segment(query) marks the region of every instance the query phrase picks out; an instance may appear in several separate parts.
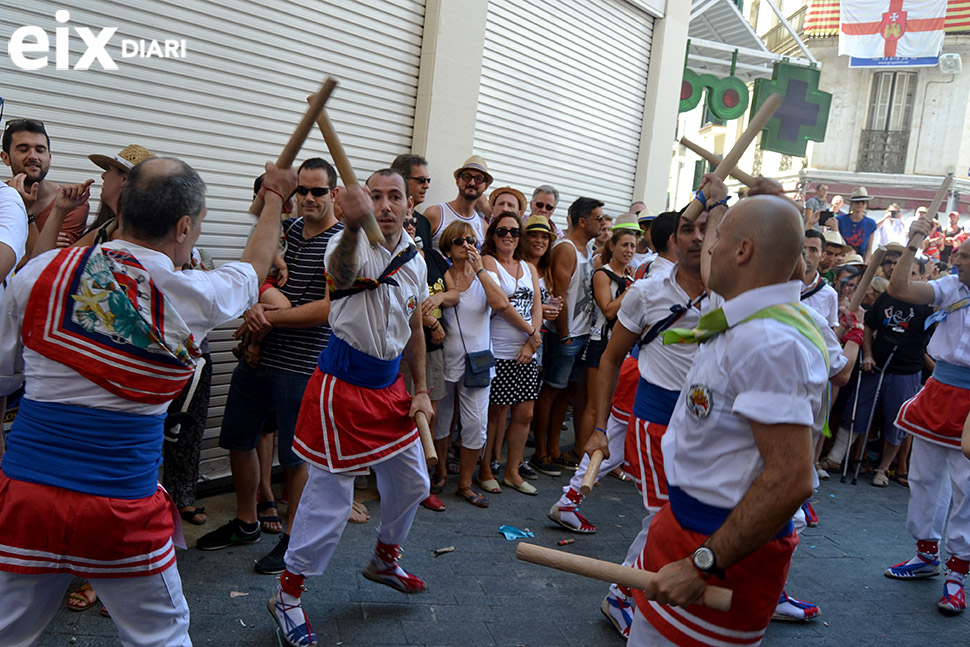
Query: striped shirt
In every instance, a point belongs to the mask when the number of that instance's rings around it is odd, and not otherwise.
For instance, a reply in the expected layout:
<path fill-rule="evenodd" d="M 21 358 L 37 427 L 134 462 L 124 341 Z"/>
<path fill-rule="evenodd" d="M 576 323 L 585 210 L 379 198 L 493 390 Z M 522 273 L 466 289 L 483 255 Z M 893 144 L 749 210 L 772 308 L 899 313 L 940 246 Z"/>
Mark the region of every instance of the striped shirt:
<path fill-rule="evenodd" d="M 285 261 L 289 271 L 289 278 L 285 285 L 278 288 L 294 307 L 325 298 L 327 289 L 324 258 L 328 243 L 333 236 L 345 227 L 339 222 L 323 232 L 309 239 L 303 237 L 304 220 L 291 218 L 284 221 L 283 225 L 286 241 Z M 304 328 L 274 328 L 264 340 L 262 352 L 261 367 L 295 372 L 309 376 L 315 369 L 319 353 L 326 347 L 331 331 L 327 324 Z"/>

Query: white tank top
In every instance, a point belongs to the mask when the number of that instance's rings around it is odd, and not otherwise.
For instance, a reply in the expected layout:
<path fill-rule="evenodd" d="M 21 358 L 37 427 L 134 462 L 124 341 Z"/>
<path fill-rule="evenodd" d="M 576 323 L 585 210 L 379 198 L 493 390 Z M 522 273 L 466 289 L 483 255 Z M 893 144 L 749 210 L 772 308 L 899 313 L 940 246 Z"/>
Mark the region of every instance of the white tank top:
<path fill-rule="evenodd" d="M 563 244 L 568 244 L 573 247 L 576 257 L 576 266 L 566 291 L 563 307 L 567 309 L 569 332 L 569 337 L 587 335 L 593 322 L 594 304 L 592 293 L 592 281 L 593 263 L 590 255 L 583 255 L 568 238 L 563 238 L 554 242 L 553 247 Z M 550 330 L 557 332 L 555 323 L 551 321 Z"/>
<path fill-rule="evenodd" d="M 448 225 L 457 220 L 468 223 L 473 228 L 477 242 L 476 247 L 480 249 L 484 240 L 485 224 L 483 219 L 479 216 L 477 212 L 470 218 L 466 218 L 459 214 L 447 203 L 440 203 L 438 206 L 441 213 L 441 219 L 438 227 L 432 235 L 432 242 L 435 249 L 439 249 L 439 241 L 442 233 Z"/>
<path fill-rule="evenodd" d="M 531 268 L 527 262 L 520 260 L 518 273 L 522 275 L 517 279 L 496 261 L 498 272 L 499 285 L 509 299 L 511 305 L 526 321 L 531 322 L 533 304 L 535 296 Z M 497 359 L 512 360 L 516 359 L 519 351 L 529 338 L 527 334 L 514 326 L 501 315 L 493 315 L 491 323 L 491 337 L 494 355 Z"/>
<path fill-rule="evenodd" d="M 443 346 L 444 360 L 444 377 L 447 382 L 458 382 L 464 373 L 464 358 L 466 353 L 490 349 L 490 320 L 492 312 L 487 303 L 486 295 L 480 280 L 477 276 L 468 289 L 459 293 L 459 303 L 454 307 L 442 307 L 446 335 Z M 492 279 L 498 281 L 497 275 L 489 272 Z"/>

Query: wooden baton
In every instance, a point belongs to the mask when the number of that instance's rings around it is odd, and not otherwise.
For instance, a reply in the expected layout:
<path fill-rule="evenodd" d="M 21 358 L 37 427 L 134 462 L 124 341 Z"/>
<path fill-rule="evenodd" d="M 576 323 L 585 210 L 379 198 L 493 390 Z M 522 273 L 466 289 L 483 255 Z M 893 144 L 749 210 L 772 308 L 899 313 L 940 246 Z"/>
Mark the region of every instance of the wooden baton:
<path fill-rule="evenodd" d="M 622 566 L 614 563 L 555 550 L 528 543 L 519 543 L 516 552 L 516 559 L 608 582 L 644 590 L 653 583 L 656 573 Z M 729 589 L 708 585 L 701 597 L 696 603 L 709 608 L 722 611 L 730 611 L 733 592 Z"/>
<path fill-rule="evenodd" d="M 743 154 L 785 100 L 780 94 L 774 93 L 767 98 L 751 120 L 748 126 L 736 142 L 734 146 L 715 168 L 714 174 L 723 181 L 737 164 Z M 691 222 L 695 222 L 705 207 L 697 200 L 693 200 L 688 206 L 682 215 Z"/>
<path fill-rule="evenodd" d="M 594 486 L 601 464 L 604 459 L 604 453 L 600 450 L 594 450 L 589 461 L 586 473 L 583 479 L 580 490 L 584 496 L 589 494 Z"/>
<path fill-rule="evenodd" d="M 687 148 L 712 164 L 716 166 L 722 161 L 722 157 L 689 140 L 685 137 L 681 137 L 680 143 Z M 734 167 L 729 174 L 749 187 L 753 186 L 758 179 Z"/>
<path fill-rule="evenodd" d="M 869 264 L 859 281 L 855 293 L 849 303 L 849 312 L 854 313 L 858 310 L 871 283 L 887 251 L 885 247 L 879 246 L 871 255 Z"/>
<path fill-rule="evenodd" d="M 327 77 L 318 93 L 314 95 L 315 99 L 310 105 L 277 160 L 275 165 L 281 169 L 289 169 L 292 165 L 318 116 L 322 111 L 325 104 L 336 86 L 337 82 L 332 77 Z M 264 198 L 260 192 L 254 199 L 249 209 L 250 214 L 259 216 L 264 206 Z"/>
<path fill-rule="evenodd" d="M 414 418 L 419 432 L 419 436 L 425 453 L 427 464 L 434 467 L 438 462 L 438 457 L 435 449 L 433 437 L 430 430 L 428 420 L 425 414 L 419 411 Z"/>
<path fill-rule="evenodd" d="M 322 134 L 341 179 L 345 187 L 358 186 L 359 184 L 352 166 L 336 132 L 333 127 L 325 110 L 322 110 L 316 118 L 316 122 Z M 369 213 L 362 224 L 362 226 L 370 244 L 380 244 L 384 242 L 384 237 L 373 213 Z M 306 99 L 311 103 L 316 99 L 313 95 Z"/>
<path fill-rule="evenodd" d="M 926 213 L 928 218 L 934 219 L 942 202 L 947 196 L 954 175 L 951 173 L 944 178 Z M 918 251 L 925 236 L 920 233 L 915 233 L 911 235 L 908 245 L 914 252 Z"/>

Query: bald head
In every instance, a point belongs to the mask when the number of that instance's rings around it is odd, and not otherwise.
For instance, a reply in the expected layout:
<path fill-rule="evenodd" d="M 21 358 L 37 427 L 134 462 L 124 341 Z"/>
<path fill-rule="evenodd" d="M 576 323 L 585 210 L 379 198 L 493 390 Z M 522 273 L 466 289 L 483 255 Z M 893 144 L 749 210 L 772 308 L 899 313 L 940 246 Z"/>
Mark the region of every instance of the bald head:
<path fill-rule="evenodd" d="M 147 241 L 161 240 L 173 229 L 180 218 L 187 215 L 195 222 L 205 208 L 205 184 L 195 170 L 181 160 L 163 157 L 146 160 L 129 170 L 119 202 L 123 232 Z"/>
<path fill-rule="evenodd" d="M 712 250 L 710 288 L 728 299 L 754 287 L 787 282 L 791 278 L 801 255 L 804 244 L 803 222 L 799 210 L 788 200 L 779 196 L 763 195 L 745 199 L 727 211 L 718 228 L 717 241 Z"/>

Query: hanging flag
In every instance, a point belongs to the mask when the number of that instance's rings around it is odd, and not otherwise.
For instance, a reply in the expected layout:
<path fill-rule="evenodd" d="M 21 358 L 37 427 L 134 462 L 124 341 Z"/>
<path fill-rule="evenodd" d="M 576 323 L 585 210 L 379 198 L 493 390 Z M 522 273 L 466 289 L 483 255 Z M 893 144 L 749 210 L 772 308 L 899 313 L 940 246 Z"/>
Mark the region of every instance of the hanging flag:
<path fill-rule="evenodd" d="M 841 5 L 839 42 L 839 55 L 850 55 L 850 67 L 873 67 L 932 66 L 937 64 L 943 43 L 945 18 L 947 11 L 947 0 L 842 0 Z"/>

